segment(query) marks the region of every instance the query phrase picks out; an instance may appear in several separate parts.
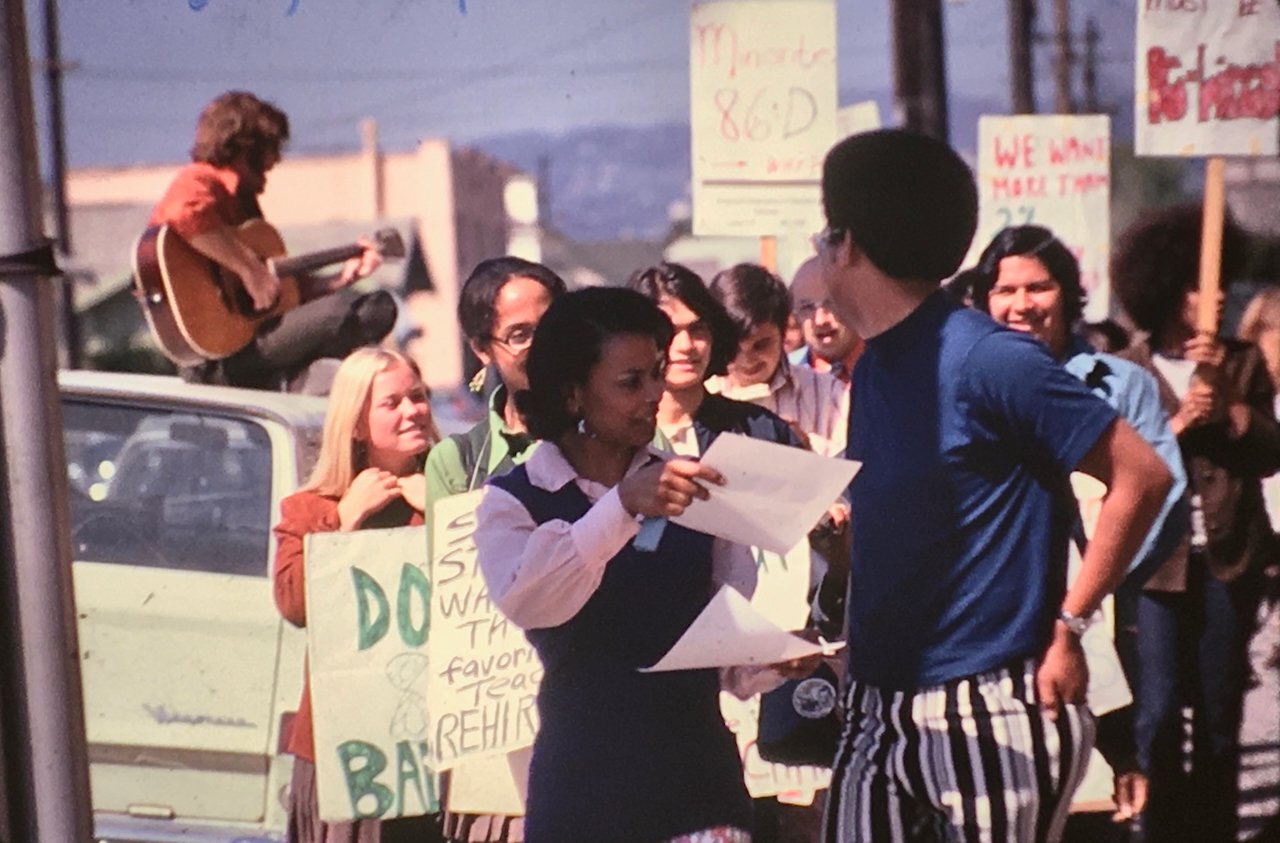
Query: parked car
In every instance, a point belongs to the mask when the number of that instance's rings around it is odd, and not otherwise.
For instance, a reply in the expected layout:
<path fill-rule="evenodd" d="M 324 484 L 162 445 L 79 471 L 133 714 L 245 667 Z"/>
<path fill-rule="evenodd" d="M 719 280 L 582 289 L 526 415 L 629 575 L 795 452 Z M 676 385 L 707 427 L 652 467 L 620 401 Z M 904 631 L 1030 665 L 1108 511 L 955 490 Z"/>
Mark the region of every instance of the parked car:
<path fill-rule="evenodd" d="M 282 841 L 291 758 L 278 751 L 301 689 L 305 634 L 282 621 L 274 606 L 269 578 L 274 544 L 271 531 L 282 498 L 295 489 L 315 458 L 326 404 L 322 398 L 187 384 L 170 377 L 75 371 L 59 373 L 70 499 L 73 568 L 96 838 L 107 843 Z M 444 433 L 465 430 L 471 422 L 457 413 L 456 405 L 441 401 L 432 405 Z"/>

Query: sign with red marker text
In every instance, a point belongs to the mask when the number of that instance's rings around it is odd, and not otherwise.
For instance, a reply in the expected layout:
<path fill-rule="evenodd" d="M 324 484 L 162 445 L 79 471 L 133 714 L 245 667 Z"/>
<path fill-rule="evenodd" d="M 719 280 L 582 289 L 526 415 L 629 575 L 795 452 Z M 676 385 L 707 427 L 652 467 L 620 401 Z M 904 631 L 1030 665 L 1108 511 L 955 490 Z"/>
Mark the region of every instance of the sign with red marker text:
<path fill-rule="evenodd" d="M 1280 2 L 1274 0 L 1138 0 L 1136 63 L 1135 148 L 1138 155 L 1163 156 L 1275 156 L 1280 150 Z"/>
<path fill-rule="evenodd" d="M 995 235 L 1005 227 L 1032 224 L 1048 228 L 1072 251 L 1080 265 L 1082 283 L 1088 297 L 1085 318 L 1091 321 L 1106 319 L 1109 311 L 1110 173 L 1110 124 L 1107 116 L 1087 115 L 1020 115 L 1016 116 L 982 116 L 979 121 L 978 148 L 979 225 L 965 266 L 972 266 Z"/>
<path fill-rule="evenodd" d="M 823 158 L 835 141 L 837 100 L 835 3 L 831 0 L 719 0 L 691 6 L 690 56 L 693 201 L 694 235 L 809 235 L 823 227 L 819 180 Z"/>
<path fill-rule="evenodd" d="M 382 819 L 419 815 L 439 810 L 434 775 L 428 767 L 427 663 L 428 584 L 425 529 L 421 527 L 309 534 L 304 548 L 309 665 L 319 811 L 321 820 Z"/>
<path fill-rule="evenodd" d="M 428 683 L 431 765 L 437 771 L 450 769 L 470 758 L 500 755 L 532 745 L 537 729 L 536 695 L 544 669 L 524 633 L 493 606 L 478 566 L 474 542 L 475 512 L 481 497 L 480 491 L 437 500 L 432 540 L 430 641 L 428 647 L 430 669 Z"/>

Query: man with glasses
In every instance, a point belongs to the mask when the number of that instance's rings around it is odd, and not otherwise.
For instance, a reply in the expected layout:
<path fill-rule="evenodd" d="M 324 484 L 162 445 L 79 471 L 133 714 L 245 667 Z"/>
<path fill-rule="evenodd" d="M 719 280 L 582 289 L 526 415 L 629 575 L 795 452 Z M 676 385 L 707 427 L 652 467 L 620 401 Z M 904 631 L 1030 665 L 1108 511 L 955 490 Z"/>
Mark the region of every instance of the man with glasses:
<path fill-rule="evenodd" d="M 485 367 L 476 377 L 480 385 L 495 374 L 499 383 L 489 396 L 489 414 L 466 434 L 453 434 L 431 450 L 425 469 L 429 500 L 479 489 L 490 476 L 502 473 L 527 458 L 531 441 L 510 396 L 527 387 L 526 360 L 536 326 L 553 299 L 567 290 L 564 281 L 546 266 L 511 256 L 487 260 L 477 265 L 462 287 L 458 305 L 458 319 L 469 346 Z"/>
<path fill-rule="evenodd" d="M 793 365 L 806 366 L 820 372 L 827 372 L 848 385 L 855 362 L 864 348 L 861 339 L 833 312 L 821 271 L 821 262 L 815 257 L 804 262 L 796 272 L 791 285 L 791 295 L 794 314 L 801 327 L 805 345 L 788 356 Z"/>
<path fill-rule="evenodd" d="M 480 262 L 464 283 L 459 295 L 458 319 L 469 346 L 484 366 L 473 382 L 479 390 L 495 376 L 499 383 L 488 397 L 490 412 L 467 433 L 450 435 L 430 451 L 425 466 L 428 506 L 425 514 L 430 534 L 435 500 L 479 489 L 489 477 L 502 474 L 528 459 L 535 448 L 511 397 L 528 386 L 526 362 L 536 326 L 554 298 L 566 292 L 565 281 L 544 265 L 509 256 Z M 521 817 L 464 815 L 450 811 L 447 778 L 443 784 L 443 831 L 446 840 L 458 843 L 504 843 L 522 838 Z"/>
<path fill-rule="evenodd" d="M 1105 595 L 1120 582 L 1173 482 L 1160 457 L 1104 402 L 1054 361 L 1041 342 L 999 327 L 985 315 L 963 308 L 939 287 L 964 258 L 976 227 L 977 193 L 971 171 L 945 142 L 899 130 L 882 130 L 847 137 L 829 152 L 823 164 L 823 205 L 829 225 L 820 254 L 833 306 L 867 344 L 854 375 L 848 456 L 864 465 L 851 485 L 852 543 L 847 611 L 849 665 L 842 739 L 835 758 L 825 829 L 828 843 L 941 843 L 945 841 L 1020 843 L 1059 840 L 1072 793 L 1081 779 L 1094 737 L 1094 722 L 1083 700 L 1088 679 L 1080 639 Z M 1068 475 L 1078 469 L 1108 486 L 1077 577 L 1065 588 L 1068 541 L 1076 510 Z"/>

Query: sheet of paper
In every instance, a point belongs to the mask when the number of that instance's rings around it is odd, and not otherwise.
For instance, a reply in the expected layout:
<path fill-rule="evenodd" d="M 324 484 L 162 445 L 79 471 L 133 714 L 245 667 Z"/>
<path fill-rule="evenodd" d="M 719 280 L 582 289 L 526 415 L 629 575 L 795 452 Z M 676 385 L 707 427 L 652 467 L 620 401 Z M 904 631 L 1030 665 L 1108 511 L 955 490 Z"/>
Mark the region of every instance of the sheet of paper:
<path fill-rule="evenodd" d="M 753 608 L 743 595 L 729 586 L 723 586 L 668 653 L 653 666 L 642 670 L 649 672 L 749 665 L 767 665 L 817 654 L 831 655 L 839 650 L 844 644 L 815 644 L 783 629 L 765 618 Z"/>
<path fill-rule="evenodd" d="M 785 554 L 807 535 L 850 482 L 861 466 L 858 462 L 821 456 L 809 451 L 735 434 L 721 434 L 701 458 L 701 462 L 714 468 L 726 478 L 725 486 L 712 486 L 710 500 L 695 500 L 682 515 L 671 520 L 686 527 L 743 544 Z"/>

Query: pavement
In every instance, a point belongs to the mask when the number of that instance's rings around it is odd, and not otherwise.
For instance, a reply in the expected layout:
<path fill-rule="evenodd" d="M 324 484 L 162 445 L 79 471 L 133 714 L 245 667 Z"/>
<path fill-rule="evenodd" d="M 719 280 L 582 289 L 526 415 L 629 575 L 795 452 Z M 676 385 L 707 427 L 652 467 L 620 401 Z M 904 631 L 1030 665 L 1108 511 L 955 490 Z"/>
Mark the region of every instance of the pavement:
<path fill-rule="evenodd" d="M 1241 840 L 1280 841 L 1280 825 L 1273 826 L 1264 837 L 1257 837 L 1267 823 L 1280 814 L 1280 671 L 1266 664 L 1280 643 L 1280 605 L 1272 604 L 1263 608 L 1260 626 L 1250 645 L 1250 658 L 1260 682 L 1246 695 L 1241 734 L 1240 814 Z"/>

